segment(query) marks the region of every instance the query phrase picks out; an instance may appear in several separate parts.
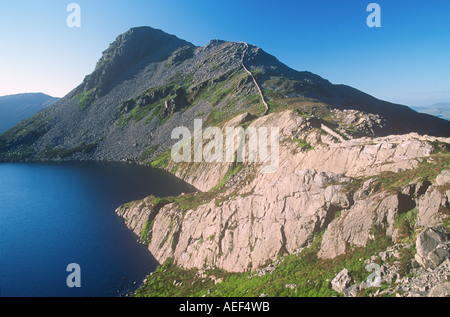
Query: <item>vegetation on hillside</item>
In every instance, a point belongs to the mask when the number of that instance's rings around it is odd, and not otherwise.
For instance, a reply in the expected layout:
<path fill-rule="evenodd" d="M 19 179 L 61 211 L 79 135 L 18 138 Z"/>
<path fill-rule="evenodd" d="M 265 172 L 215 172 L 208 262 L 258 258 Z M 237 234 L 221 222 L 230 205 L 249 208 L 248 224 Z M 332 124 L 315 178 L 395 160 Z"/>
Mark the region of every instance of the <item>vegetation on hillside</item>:
<path fill-rule="evenodd" d="M 223 297 L 257 297 L 263 294 L 275 297 L 281 296 L 288 297 L 343 296 L 332 289 L 331 282 L 335 275 L 344 268 L 348 269 L 353 279 L 357 282 L 365 281 L 371 273 L 366 268 L 364 260 L 377 253 L 386 249 L 392 242 L 390 238 L 377 232 L 377 228 L 373 228 L 377 238 L 364 247 L 354 248 L 344 255 L 332 260 L 322 260 L 316 256 L 320 246 L 323 233 L 316 234 L 313 244 L 296 255 L 280 255 L 277 266 L 273 272 L 258 276 L 255 272 L 231 273 L 218 269 L 205 270 L 203 275 L 199 274 L 198 270 L 193 269 L 189 270 L 183 269 L 173 263 L 173 259 L 169 259 L 154 272 L 148 279 L 147 283 L 137 290 L 135 296 L 191 296 L 198 297 L 202 296 Z M 216 284 L 217 279 L 222 282 Z M 183 282 L 177 284 L 173 281 Z"/>

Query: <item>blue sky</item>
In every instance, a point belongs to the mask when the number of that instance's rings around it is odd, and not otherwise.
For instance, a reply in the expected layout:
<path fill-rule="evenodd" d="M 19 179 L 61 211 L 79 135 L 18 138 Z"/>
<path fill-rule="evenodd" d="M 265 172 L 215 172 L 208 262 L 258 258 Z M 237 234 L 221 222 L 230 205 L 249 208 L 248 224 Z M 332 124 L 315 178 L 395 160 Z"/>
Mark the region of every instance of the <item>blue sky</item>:
<path fill-rule="evenodd" d="M 161 29 L 200 46 L 206 45 L 210 39 L 220 39 L 232 41 L 244 41 L 260 47 L 294 69 L 311 71 L 336 84 L 347 84 L 381 99 L 413 106 L 443 102 L 450 102 L 450 0 L 419 1 L 415 0 L 317 0 L 313 1 L 291 0 L 268 1 L 264 0 L 157 0 L 111 0 L 0 0 L 0 95 L 27 92 L 42 92 L 55 96 L 61 97 L 80 84 L 84 76 L 92 72 L 101 54 L 117 36 L 132 27 L 146 25 Z M 66 24 L 66 6 L 73 1 L 81 6 L 81 28 L 69 28 Z M 366 23 L 367 16 L 366 7 L 371 2 L 379 3 L 381 10 L 381 28 L 369 28 Z"/>

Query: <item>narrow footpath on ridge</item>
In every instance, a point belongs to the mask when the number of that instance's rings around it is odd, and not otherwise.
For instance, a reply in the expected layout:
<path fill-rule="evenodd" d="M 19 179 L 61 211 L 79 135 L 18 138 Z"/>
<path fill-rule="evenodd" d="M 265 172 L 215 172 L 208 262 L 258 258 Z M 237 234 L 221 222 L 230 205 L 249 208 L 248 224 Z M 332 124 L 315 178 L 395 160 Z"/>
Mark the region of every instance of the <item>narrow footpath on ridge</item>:
<path fill-rule="evenodd" d="M 259 92 L 262 102 L 265 106 L 265 111 L 262 116 L 266 115 L 269 111 L 269 107 L 267 103 L 260 87 L 256 79 L 252 73 L 245 65 L 244 61 L 246 53 L 249 47 L 247 43 L 243 42 L 240 42 L 245 45 L 245 48 L 242 54 L 242 56 L 241 63 L 244 70 L 252 77 L 253 81 Z M 323 130 L 333 136 L 341 142 L 345 142 L 345 140 L 342 136 L 335 132 L 333 130 L 322 124 L 321 127 Z"/>
<path fill-rule="evenodd" d="M 240 42 L 243 43 L 245 46 L 245 48 L 242 54 L 242 58 L 241 63 L 245 71 L 252 77 L 253 81 L 259 92 L 262 102 L 265 106 L 266 109 L 262 116 L 263 116 L 267 114 L 269 110 L 269 107 L 265 99 L 261 89 L 254 76 L 250 70 L 246 68 L 244 61 L 245 55 L 248 49 L 248 44 L 244 42 Z"/>

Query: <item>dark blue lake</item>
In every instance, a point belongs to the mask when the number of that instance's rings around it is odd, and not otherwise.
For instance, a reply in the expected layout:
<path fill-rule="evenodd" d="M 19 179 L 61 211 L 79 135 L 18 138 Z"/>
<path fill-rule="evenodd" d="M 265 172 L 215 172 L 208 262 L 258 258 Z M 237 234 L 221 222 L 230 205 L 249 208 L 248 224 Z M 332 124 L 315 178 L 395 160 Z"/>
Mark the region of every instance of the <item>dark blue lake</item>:
<path fill-rule="evenodd" d="M 118 163 L 78 163 L 46 163 L 0 164 L 0 296 L 6 297 L 39 296 L 122 296 L 136 289 L 148 273 L 152 272 L 158 264 L 149 252 L 146 247 L 137 243 L 137 238 L 125 225 L 123 219 L 115 214 L 115 209 L 122 204 L 151 195 L 164 196 L 194 191 L 193 187 L 163 171 L 142 166 Z M 81 269 L 81 288 L 69 288 L 65 282 L 71 272 L 65 271 L 69 263 L 78 263 Z"/>

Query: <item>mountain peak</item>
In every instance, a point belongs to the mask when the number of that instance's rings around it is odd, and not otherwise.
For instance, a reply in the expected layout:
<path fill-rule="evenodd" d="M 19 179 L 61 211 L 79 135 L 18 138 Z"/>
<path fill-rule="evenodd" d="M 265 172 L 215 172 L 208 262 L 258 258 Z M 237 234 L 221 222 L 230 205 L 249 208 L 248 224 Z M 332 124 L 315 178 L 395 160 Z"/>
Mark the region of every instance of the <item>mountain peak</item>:
<path fill-rule="evenodd" d="M 180 39 L 174 35 L 168 34 L 161 30 L 146 26 L 134 27 L 117 37 L 102 54 L 102 56 L 97 63 L 94 72 L 86 77 L 83 82 L 76 90 L 75 94 L 86 92 L 93 92 L 96 98 L 107 92 L 111 84 L 125 71 L 141 61 L 148 58 L 158 60 L 163 56 L 168 54 L 184 46 L 194 46 L 193 44 Z"/>
<path fill-rule="evenodd" d="M 116 39 L 111 45 L 117 45 L 121 43 L 125 43 L 129 41 L 135 42 L 136 41 L 143 41 L 143 43 L 153 43 L 155 44 L 163 40 L 178 39 L 175 35 L 169 34 L 159 29 L 157 29 L 147 26 L 142 26 L 136 27 L 131 28 L 127 31 L 117 37 Z"/>
<path fill-rule="evenodd" d="M 206 47 L 207 47 L 207 48 L 221 45 L 225 43 L 226 41 L 218 39 L 213 39 L 211 40 L 210 40 Z"/>

